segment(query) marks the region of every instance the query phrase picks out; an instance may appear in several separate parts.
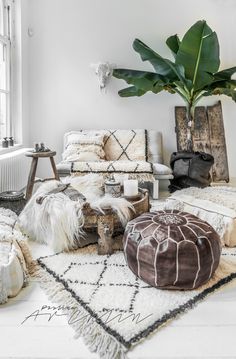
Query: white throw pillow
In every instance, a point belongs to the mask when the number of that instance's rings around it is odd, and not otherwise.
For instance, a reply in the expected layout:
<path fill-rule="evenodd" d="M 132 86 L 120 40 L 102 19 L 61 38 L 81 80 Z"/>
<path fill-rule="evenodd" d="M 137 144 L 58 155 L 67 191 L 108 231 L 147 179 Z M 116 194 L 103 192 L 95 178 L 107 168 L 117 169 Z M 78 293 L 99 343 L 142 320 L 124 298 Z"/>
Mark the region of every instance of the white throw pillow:
<path fill-rule="evenodd" d="M 78 133 L 73 133 L 68 136 L 66 148 L 62 155 L 63 161 L 68 162 L 75 162 L 102 161 L 105 159 L 104 144 L 104 135 L 97 133 L 91 134 L 84 132 Z"/>

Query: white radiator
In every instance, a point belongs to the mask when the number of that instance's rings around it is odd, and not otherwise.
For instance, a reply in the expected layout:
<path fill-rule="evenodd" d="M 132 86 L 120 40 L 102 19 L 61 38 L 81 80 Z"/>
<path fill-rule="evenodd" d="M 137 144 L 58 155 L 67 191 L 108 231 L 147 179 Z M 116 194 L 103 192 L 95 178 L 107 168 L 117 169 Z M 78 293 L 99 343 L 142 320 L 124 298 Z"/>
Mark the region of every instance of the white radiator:
<path fill-rule="evenodd" d="M 0 192 L 11 190 L 19 190 L 23 189 L 26 185 L 31 162 L 31 159 L 25 156 L 25 153 L 30 149 L 26 148 L 21 149 L 6 154 L 0 155 Z"/>

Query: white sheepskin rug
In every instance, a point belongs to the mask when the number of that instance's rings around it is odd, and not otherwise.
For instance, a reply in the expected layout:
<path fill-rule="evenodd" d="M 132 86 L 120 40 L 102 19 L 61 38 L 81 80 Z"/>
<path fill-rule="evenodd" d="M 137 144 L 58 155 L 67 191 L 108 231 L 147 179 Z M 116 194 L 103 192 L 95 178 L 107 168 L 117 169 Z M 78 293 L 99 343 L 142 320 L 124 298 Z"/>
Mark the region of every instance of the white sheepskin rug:
<path fill-rule="evenodd" d="M 18 223 L 21 229 L 30 239 L 47 244 L 56 252 L 66 251 L 78 247 L 78 242 L 83 247 L 84 234 L 83 227 L 84 221 L 83 206 L 85 202 L 81 198 L 74 202 L 62 192 L 44 196 L 61 185 L 61 182 L 55 181 L 51 181 L 46 183 L 42 184 L 30 200 L 19 217 Z M 115 198 L 108 196 L 104 196 L 102 187 L 104 180 L 102 176 L 91 174 L 81 177 L 68 177 L 62 182 L 69 183 L 76 190 L 82 193 L 92 208 L 98 212 L 103 213 L 103 208 L 111 207 L 118 217 L 124 227 L 130 218 L 130 214 L 133 209 L 132 204 L 123 198 Z M 41 204 L 37 203 L 37 199 L 41 197 L 45 197 Z"/>

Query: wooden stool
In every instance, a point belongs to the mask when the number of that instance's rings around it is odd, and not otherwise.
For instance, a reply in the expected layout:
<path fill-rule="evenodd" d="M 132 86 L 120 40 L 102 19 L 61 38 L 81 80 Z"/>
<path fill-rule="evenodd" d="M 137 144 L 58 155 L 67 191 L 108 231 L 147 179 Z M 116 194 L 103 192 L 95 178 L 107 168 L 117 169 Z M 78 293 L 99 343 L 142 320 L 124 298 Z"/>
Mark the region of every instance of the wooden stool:
<path fill-rule="evenodd" d="M 60 180 L 60 178 L 53 158 L 56 154 L 56 152 L 54 151 L 49 151 L 47 152 L 27 152 L 25 155 L 32 158 L 31 166 L 28 178 L 28 180 L 26 192 L 26 199 L 27 201 L 31 198 L 35 181 L 35 177 L 37 168 L 38 160 L 40 158 L 49 158 L 54 175 L 54 177 L 52 178 L 45 179 L 42 181 L 51 180 Z"/>

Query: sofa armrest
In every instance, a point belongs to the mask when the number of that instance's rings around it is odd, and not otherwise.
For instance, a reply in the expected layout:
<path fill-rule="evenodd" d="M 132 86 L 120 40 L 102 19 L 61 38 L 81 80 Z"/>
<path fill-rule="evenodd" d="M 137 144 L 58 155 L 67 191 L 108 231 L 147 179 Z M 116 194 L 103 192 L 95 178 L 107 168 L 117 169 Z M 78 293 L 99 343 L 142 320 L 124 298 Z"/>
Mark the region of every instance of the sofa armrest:
<path fill-rule="evenodd" d="M 148 153 L 148 161 L 152 162 L 153 163 L 158 163 L 162 164 L 163 162 L 163 151 L 162 136 L 161 132 L 160 132 L 156 130 L 147 130 Z"/>
<path fill-rule="evenodd" d="M 160 175 L 164 176 L 163 175 L 167 176 L 172 175 L 172 171 L 171 168 L 163 164 L 157 163 L 153 163 L 153 173 L 156 177 L 156 175 Z"/>
<path fill-rule="evenodd" d="M 154 175 L 155 179 L 160 180 L 170 180 L 174 178 L 175 177 L 171 174 L 165 175 L 160 175 L 156 174 Z"/>

